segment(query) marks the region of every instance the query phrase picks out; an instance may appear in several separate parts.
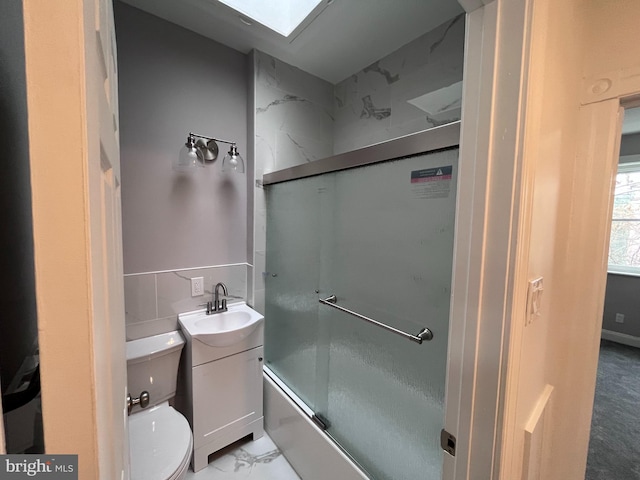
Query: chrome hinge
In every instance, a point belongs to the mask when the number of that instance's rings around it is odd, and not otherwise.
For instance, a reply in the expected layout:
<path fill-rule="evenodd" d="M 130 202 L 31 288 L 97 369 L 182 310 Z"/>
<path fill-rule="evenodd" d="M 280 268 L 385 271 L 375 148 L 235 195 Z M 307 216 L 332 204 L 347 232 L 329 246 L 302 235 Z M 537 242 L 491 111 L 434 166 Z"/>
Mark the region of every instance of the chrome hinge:
<path fill-rule="evenodd" d="M 456 452 L 456 439 L 453 435 L 446 431 L 447 430 L 441 429 L 441 446 L 443 450 L 453 456 L 455 456 Z"/>

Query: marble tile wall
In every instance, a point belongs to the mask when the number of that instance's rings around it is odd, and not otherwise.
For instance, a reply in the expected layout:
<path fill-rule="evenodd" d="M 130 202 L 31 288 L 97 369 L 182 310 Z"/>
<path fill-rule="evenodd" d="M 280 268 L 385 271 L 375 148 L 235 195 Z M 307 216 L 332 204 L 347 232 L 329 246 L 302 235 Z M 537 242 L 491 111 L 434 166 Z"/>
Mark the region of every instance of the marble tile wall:
<path fill-rule="evenodd" d="M 228 289 L 228 302 L 247 299 L 247 273 L 249 268 L 246 263 L 179 270 L 124 275 L 126 335 L 128 341 L 178 329 L 177 314 L 198 309 L 199 305 L 212 299 L 213 287 L 217 282 L 224 282 Z M 195 277 L 204 277 L 205 295 L 195 297 L 191 297 L 191 279 Z"/>
<path fill-rule="evenodd" d="M 256 142 L 258 146 L 256 166 L 256 170 L 266 173 L 322 158 L 332 154 L 333 142 L 333 85 L 257 50 L 254 55 L 256 84 L 255 91 Z"/>
<path fill-rule="evenodd" d="M 464 16 L 460 15 L 438 27 L 335 85 L 318 78 L 260 51 L 252 51 L 250 62 L 250 102 L 254 116 L 250 121 L 249 136 L 253 141 L 255 167 L 254 210 L 254 253 L 249 275 L 252 281 L 251 300 L 255 308 L 264 313 L 264 281 L 266 241 L 266 206 L 262 178 L 264 174 L 302 164 L 412 133 L 460 119 L 461 87 L 459 93 L 455 92 L 455 85 L 462 81 L 464 46 Z M 448 92 L 444 104 L 438 105 L 432 113 L 415 106 L 425 94 L 449 88 L 455 93 Z M 421 102 L 428 107 L 430 100 Z"/>
<path fill-rule="evenodd" d="M 460 109 L 461 93 L 444 112 L 427 112 L 413 105 L 409 101 L 462 81 L 464 46 L 464 16 L 460 15 L 427 33 L 337 84 L 335 88 L 333 154 L 346 152 L 460 119 Z"/>
<path fill-rule="evenodd" d="M 253 303 L 257 310 L 264 312 L 264 281 L 266 241 L 266 206 L 262 178 L 263 174 L 331 156 L 333 152 L 333 108 L 334 85 L 318 78 L 262 52 L 254 51 L 252 65 L 253 93 L 255 100 L 254 132 L 255 146 L 254 234 Z"/>

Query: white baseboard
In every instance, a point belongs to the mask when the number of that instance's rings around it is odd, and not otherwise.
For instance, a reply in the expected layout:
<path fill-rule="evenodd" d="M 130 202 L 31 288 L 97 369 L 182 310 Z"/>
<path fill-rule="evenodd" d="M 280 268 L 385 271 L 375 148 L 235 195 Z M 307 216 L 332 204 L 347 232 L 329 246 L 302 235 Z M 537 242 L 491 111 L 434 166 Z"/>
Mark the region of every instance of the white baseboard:
<path fill-rule="evenodd" d="M 640 337 L 638 337 L 622 333 L 607 330 L 603 329 L 601 334 L 601 338 L 607 340 L 634 347 L 640 348 Z"/>

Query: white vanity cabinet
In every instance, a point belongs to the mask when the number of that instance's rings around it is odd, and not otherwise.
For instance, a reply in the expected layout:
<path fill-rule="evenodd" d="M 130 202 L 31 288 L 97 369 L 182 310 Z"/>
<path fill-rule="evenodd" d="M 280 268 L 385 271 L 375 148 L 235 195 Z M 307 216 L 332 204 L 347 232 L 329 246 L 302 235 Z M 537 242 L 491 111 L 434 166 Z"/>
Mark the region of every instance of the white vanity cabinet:
<path fill-rule="evenodd" d="M 182 362 L 181 375 L 182 381 L 176 406 L 187 418 L 192 428 L 194 445 L 192 468 L 196 472 L 207 466 L 209 455 L 250 434 L 256 439 L 263 435 L 263 347 L 264 327 L 262 322 L 247 338 L 238 343 L 223 347 L 216 347 L 205 344 L 190 334 L 184 327 L 182 330 L 188 342 Z"/>
<path fill-rule="evenodd" d="M 253 427 L 243 434 L 246 427 L 263 418 L 262 394 L 262 370 L 263 348 L 258 347 L 253 349 L 201 365 L 193 368 L 193 436 L 202 444 L 209 444 L 210 440 L 217 439 L 208 450 L 215 451 L 252 432 Z"/>

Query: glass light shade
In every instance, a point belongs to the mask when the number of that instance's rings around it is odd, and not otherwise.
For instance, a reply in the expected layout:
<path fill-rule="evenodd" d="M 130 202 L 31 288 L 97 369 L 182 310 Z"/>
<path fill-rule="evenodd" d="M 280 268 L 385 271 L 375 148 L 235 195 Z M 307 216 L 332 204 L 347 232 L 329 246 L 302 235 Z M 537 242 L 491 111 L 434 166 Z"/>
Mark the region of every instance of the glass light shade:
<path fill-rule="evenodd" d="M 192 137 L 188 137 L 187 141 L 180 151 L 178 156 L 173 165 L 173 169 L 177 171 L 186 172 L 190 171 L 194 167 L 203 167 L 204 165 L 202 154 L 197 147 Z"/>
<path fill-rule="evenodd" d="M 222 163 L 222 172 L 229 172 L 244 173 L 245 171 L 244 161 L 238 152 L 235 143 L 230 148 L 229 152 L 224 156 Z"/>

